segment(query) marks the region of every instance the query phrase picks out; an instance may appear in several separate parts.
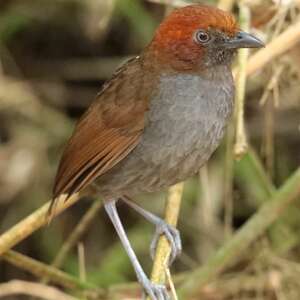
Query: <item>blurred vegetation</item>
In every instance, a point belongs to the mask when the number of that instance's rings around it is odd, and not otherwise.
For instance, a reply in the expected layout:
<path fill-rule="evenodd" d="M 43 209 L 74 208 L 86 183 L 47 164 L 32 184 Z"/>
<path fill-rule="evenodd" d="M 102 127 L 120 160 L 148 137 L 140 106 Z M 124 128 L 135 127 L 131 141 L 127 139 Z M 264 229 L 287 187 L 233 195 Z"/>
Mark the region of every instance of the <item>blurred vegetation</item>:
<path fill-rule="evenodd" d="M 73 128 L 75 122 L 117 67 L 129 57 L 138 54 L 150 40 L 156 27 L 165 15 L 166 6 L 155 3 L 160 1 L 124 0 L 43 0 L 1 0 L 0 5 L 0 233 L 4 232 L 50 199 L 53 180 L 62 150 Z M 271 199 L 279 188 L 300 165 L 300 43 L 248 79 L 247 84 L 245 115 L 248 141 L 251 146 L 249 152 L 237 161 L 232 156 L 232 144 L 225 141 L 199 176 L 191 179 L 185 185 L 182 208 L 178 225 L 183 238 L 184 252 L 172 269 L 172 273 L 188 272 L 206 263 L 209 257 L 245 223 L 261 205 Z M 299 274 L 300 270 L 300 201 L 295 201 L 273 225 L 248 250 L 239 261 L 203 288 L 198 299 L 209 300 L 246 299 L 300 300 Z M 83 245 L 85 255 L 86 281 L 100 288 L 114 287 L 136 279 L 127 257 L 105 213 L 97 207 L 83 232 L 79 232 L 70 250 L 57 266 L 69 274 L 79 278 L 81 270 L 77 244 Z M 44 263 L 51 264 L 63 245 L 86 212 L 92 207 L 94 199 L 88 198 L 81 201 L 52 222 L 50 226 L 43 228 L 18 245 L 15 250 Z M 247 2 L 252 14 L 252 31 L 269 42 L 300 19 L 300 1 L 255 0 Z M 135 249 L 147 271 L 151 269 L 148 247 L 153 229 L 127 207 L 121 204 L 120 213 Z M 13 279 L 45 282 L 47 276 L 36 276 L 1 259 L 0 264 L 0 282 L 8 282 Z M 152 195 L 141 195 L 138 200 L 146 208 L 160 215 L 163 213 L 165 192 Z M 111 290 L 117 293 L 114 299 L 126 299 L 127 285 L 121 285 Z M 237 12 L 237 6 L 233 4 L 233 12 Z M 216 5 L 217 1 L 205 1 Z M 8 299 L 20 299 L 17 295 Z"/>

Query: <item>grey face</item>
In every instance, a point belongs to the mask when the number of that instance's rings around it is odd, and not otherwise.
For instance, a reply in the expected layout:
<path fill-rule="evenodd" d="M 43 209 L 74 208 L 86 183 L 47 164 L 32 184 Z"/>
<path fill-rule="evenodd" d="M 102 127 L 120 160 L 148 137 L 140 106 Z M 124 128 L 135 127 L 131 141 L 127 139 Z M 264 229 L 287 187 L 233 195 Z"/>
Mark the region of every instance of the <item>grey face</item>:
<path fill-rule="evenodd" d="M 225 45 L 224 47 L 225 42 L 229 39 L 227 35 L 222 32 L 215 31 L 211 30 L 209 30 L 210 41 L 204 45 L 202 45 L 206 48 L 204 59 L 204 64 L 208 67 L 216 65 L 230 64 L 235 53 L 236 53 L 236 49 L 232 48 L 228 49 Z"/>
<path fill-rule="evenodd" d="M 205 48 L 204 65 L 208 67 L 216 65 L 230 64 L 234 55 L 239 48 L 259 48 L 264 47 L 264 43 L 254 36 L 248 33 L 242 31 L 238 31 L 236 35 L 233 37 L 228 36 L 226 33 L 219 31 L 211 29 L 206 31 L 199 29 L 195 34 L 194 40 L 200 45 Z"/>

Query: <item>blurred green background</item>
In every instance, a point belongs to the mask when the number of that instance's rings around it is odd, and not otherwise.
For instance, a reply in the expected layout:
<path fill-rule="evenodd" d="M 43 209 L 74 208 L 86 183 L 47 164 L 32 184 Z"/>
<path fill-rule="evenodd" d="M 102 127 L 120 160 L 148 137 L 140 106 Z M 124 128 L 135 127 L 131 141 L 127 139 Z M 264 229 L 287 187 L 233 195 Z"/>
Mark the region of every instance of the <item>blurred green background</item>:
<path fill-rule="evenodd" d="M 76 121 L 117 67 L 129 57 L 137 55 L 150 40 L 155 29 L 166 13 L 166 6 L 143 0 L 26 0 L 1 0 L 0 5 L 0 232 L 2 233 L 50 199 L 54 176 L 64 145 L 71 133 Z M 254 150 L 240 161 L 233 161 L 230 138 L 226 139 L 208 164 L 197 177 L 190 179 L 185 186 L 183 204 L 178 225 L 183 237 L 184 253 L 174 266 L 173 272 L 188 271 L 205 262 L 210 255 L 268 199 L 276 187 L 280 186 L 300 164 L 300 44 L 248 80 L 246 103 L 246 123 L 248 140 Z M 103 287 L 135 280 L 133 270 L 105 213 L 100 208 L 79 242 L 84 246 L 87 280 Z M 257 266 L 262 273 L 272 268 L 273 261 L 266 268 L 261 263 L 260 254 L 267 250 L 267 257 L 282 257 L 298 267 L 300 238 L 300 209 L 298 201 L 280 221 L 285 225 L 270 231 L 259 240 L 243 263 L 232 270 L 232 274 L 249 271 L 252 275 Z M 88 198 L 83 200 L 17 246 L 16 250 L 36 259 L 50 264 L 83 215 L 93 204 L 94 199 Z M 284 6 L 275 1 L 262 0 L 249 2 L 252 14 L 253 31 L 268 41 L 299 19 L 299 2 L 293 0 Z M 147 271 L 151 268 L 148 248 L 154 228 L 121 203 L 120 213 L 135 249 Z M 5 262 L 0 260 L 0 282 L 17 279 L 35 280 L 33 276 Z M 150 195 L 141 195 L 139 200 L 142 206 L 158 214 L 163 215 L 165 193 Z M 75 246 L 61 264 L 62 269 L 78 277 L 79 271 L 78 252 Z M 271 293 L 256 299 L 274 299 Z M 233 299 L 233 295 L 222 298 L 202 298 L 207 299 Z"/>

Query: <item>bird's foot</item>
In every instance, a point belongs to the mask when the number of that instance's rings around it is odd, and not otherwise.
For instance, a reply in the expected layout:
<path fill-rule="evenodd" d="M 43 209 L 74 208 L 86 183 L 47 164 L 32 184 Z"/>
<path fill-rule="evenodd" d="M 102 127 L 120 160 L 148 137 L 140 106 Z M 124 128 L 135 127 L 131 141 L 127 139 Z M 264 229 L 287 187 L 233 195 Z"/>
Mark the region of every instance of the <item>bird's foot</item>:
<path fill-rule="evenodd" d="M 171 251 L 169 261 L 169 266 L 173 263 L 176 258 L 176 257 L 180 255 L 182 251 L 182 245 L 179 231 L 175 228 L 162 220 L 156 225 L 156 229 L 150 248 L 150 254 L 153 260 L 155 256 L 155 253 L 159 239 L 161 235 L 165 235 L 165 236 L 169 242 L 171 247 Z"/>
<path fill-rule="evenodd" d="M 139 280 L 142 286 L 143 286 L 144 292 L 143 300 L 147 299 L 147 297 L 150 297 L 151 300 L 170 300 L 166 287 L 164 285 L 156 284 L 152 282 L 146 277 L 140 280 Z"/>

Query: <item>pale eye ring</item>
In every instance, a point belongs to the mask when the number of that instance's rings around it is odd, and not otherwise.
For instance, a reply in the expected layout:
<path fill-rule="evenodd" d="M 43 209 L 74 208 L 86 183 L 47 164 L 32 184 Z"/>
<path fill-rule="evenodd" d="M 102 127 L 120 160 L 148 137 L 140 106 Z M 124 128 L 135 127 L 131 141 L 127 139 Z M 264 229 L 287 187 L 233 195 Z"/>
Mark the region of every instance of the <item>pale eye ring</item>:
<path fill-rule="evenodd" d="M 203 44 L 204 44 L 208 43 L 211 39 L 210 35 L 205 31 L 204 30 L 200 30 L 196 32 L 195 35 L 196 42 Z"/>

